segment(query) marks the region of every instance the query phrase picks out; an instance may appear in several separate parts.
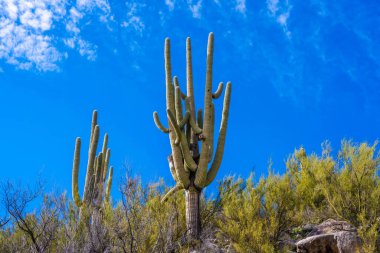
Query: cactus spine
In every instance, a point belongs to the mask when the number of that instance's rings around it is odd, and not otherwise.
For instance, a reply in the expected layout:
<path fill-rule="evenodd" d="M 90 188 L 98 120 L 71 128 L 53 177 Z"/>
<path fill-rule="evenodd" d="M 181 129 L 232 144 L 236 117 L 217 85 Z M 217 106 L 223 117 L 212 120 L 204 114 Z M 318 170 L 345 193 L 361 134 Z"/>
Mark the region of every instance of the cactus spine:
<path fill-rule="evenodd" d="M 110 197 L 110 191 L 112 183 L 113 166 L 110 167 L 107 182 L 106 181 L 106 177 L 109 164 L 110 154 L 110 150 L 107 146 L 108 142 L 108 133 L 105 134 L 101 152 L 97 155 L 96 155 L 99 139 L 99 127 L 97 123 L 97 111 L 94 109 L 93 114 L 89 148 L 88 153 L 87 171 L 86 175 L 83 199 L 80 198 L 78 186 L 78 177 L 80 161 L 80 157 L 81 141 L 80 137 L 76 137 L 76 142 L 74 154 L 72 177 L 72 193 L 75 204 L 79 208 L 85 206 L 90 209 L 95 208 L 100 209 L 104 201 L 108 202 Z M 106 182 L 106 186 L 106 189 L 103 188 Z"/>
<path fill-rule="evenodd" d="M 169 134 L 170 143 L 172 151 L 171 155 L 168 157 L 169 167 L 176 184 L 163 198 L 163 202 L 172 194 L 181 189 L 185 189 L 186 199 L 186 215 L 188 234 L 193 238 L 199 238 L 201 227 L 199 208 L 199 196 L 203 188 L 207 186 L 214 180 L 222 161 L 228 121 L 231 92 L 231 82 L 227 83 L 218 140 L 214 157 L 213 153 L 214 122 L 215 114 L 213 100 L 221 96 L 223 89 L 223 83 L 220 83 L 215 93 L 212 92 L 212 74 L 214 35 L 211 32 L 208 38 L 205 93 L 204 98 L 204 114 L 201 109 L 196 111 L 194 96 L 192 66 L 191 45 L 190 38 L 187 38 L 186 45 L 186 62 L 187 84 L 186 95 L 181 91 L 177 77 L 172 78 L 170 52 L 170 41 L 167 37 L 165 44 L 166 101 L 167 115 L 169 126 L 168 128 L 163 125 L 160 120 L 157 112 L 153 113 L 154 121 L 159 129 L 163 132 Z M 184 102 L 185 108 L 185 115 L 182 106 Z M 199 140 L 201 145 L 199 153 Z"/>

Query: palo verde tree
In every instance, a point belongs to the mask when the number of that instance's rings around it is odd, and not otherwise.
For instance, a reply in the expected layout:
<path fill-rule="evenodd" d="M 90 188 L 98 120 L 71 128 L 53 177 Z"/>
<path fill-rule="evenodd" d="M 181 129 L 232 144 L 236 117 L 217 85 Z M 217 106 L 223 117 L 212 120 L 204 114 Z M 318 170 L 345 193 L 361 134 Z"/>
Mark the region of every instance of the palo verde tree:
<path fill-rule="evenodd" d="M 177 76 L 172 79 L 170 52 L 170 41 L 167 37 L 165 44 L 166 97 L 167 116 L 169 123 L 168 129 L 160 122 L 157 112 L 153 114 L 156 125 L 163 132 L 169 134 L 170 143 L 172 152 L 168 158 L 170 170 L 176 184 L 164 197 L 163 202 L 176 191 L 184 189 L 186 198 L 186 219 L 188 234 L 191 238 L 198 239 L 201 231 L 200 211 L 199 206 L 200 194 L 203 188 L 209 185 L 214 179 L 221 164 L 224 148 L 229 110 L 231 91 L 231 82 L 227 83 L 218 141 L 214 158 L 214 123 L 215 113 L 213 99 L 217 99 L 221 96 L 223 89 L 223 82 L 220 83 L 215 93 L 212 92 L 212 72 L 214 36 L 211 32 L 208 38 L 206 76 L 206 80 L 204 102 L 204 114 L 200 108 L 197 113 L 194 98 L 191 47 L 190 38 L 187 38 L 186 44 L 187 80 L 187 94 L 184 94 L 180 89 Z M 183 103 L 186 107 L 183 111 Z M 201 142 L 200 146 L 197 142 Z M 210 167 L 207 165 L 211 163 Z"/>
<path fill-rule="evenodd" d="M 107 174 L 110 156 L 110 150 L 107 146 L 108 140 L 108 134 L 105 132 L 102 150 L 98 155 L 96 155 L 99 139 L 99 127 L 97 123 L 97 110 L 93 111 L 92 123 L 88 156 L 87 169 L 83 197 L 83 201 L 80 197 L 78 187 L 78 176 L 80 160 L 80 155 L 81 141 L 80 137 L 77 136 L 74 154 L 72 177 L 72 193 L 75 204 L 79 208 L 85 207 L 90 210 L 95 207 L 97 211 L 101 208 L 104 201 L 108 202 L 110 197 L 110 191 L 112 183 L 113 167 L 110 167 L 106 188 L 103 187 L 106 182 L 106 176 Z"/>

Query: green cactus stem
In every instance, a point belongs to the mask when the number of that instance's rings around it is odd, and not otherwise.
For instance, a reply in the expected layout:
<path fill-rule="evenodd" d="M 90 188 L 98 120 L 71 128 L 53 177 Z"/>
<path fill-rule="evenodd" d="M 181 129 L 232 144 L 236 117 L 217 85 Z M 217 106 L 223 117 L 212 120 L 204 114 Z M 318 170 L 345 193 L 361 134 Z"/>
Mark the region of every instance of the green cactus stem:
<path fill-rule="evenodd" d="M 78 186 L 78 175 L 79 171 L 80 155 L 81 140 L 79 137 L 76 139 L 76 143 L 74 153 L 73 167 L 72 178 L 72 193 L 75 204 L 79 207 L 82 205 L 82 202 L 80 198 Z"/>
<path fill-rule="evenodd" d="M 153 117 L 157 127 L 164 133 L 169 133 L 170 146 L 172 151 L 168 158 L 169 168 L 176 185 L 163 197 L 163 202 L 179 190 L 184 189 L 186 194 L 186 217 L 188 230 L 188 234 L 194 238 L 198 238 L 201 228 L 200 224 L 199 197 L 202 189 L 208 185 L 214 180 L 222 161 L 224 150 L 229 112 L 231 89 L 231 82 L 227 83 L 222 114 L 222 118 L 215 153 L 214 152 L 215 110 L 213 100 L 219 98 L 222 94 L 224 86 L 222 82 L 220 82 L 216 91 L 212 93 L 212 73 L 214 42 L 214 34 L 210 33 L 208 39 L 206 67 L 206 81 L 204 97 L 204 108 L 197 111 L 195 105 L 193 81 L 191 47 L 191 42 L 189 37 L 186 41 L 186 68 L 187 82 L 186 95 L 181 90 L 180 85 L 177 77 L 172 78 L 171 62 L 170 55 L 170 41 L 167 37 L 165 41 L 165 51 L 164 55 L 165 63 L 166 89 L 166 112 L 168 120 L 168 128 L 164 127 L 159 118 L 157 112 L 154 112 Z"/>
<path fill-rule="evenodd" d="M 216 92 L 212 94 L 212 98 L 215 99 L 219 98 L 221 95 L 223 91 L 223 82 L 220 82 L 216 91 L 214 91 Z"/>
<path fill-rule="evenodd" d="M 202 188 L 205 186 L 206 176 L 207 178 L 207 173 L 209 158 L 211 136 L 213 133 L 211 132 L 212 108 L 212 73 L 213 55 L 214 41 L 214 37 L 213 33 L 210 33 L 208 39 L 207 53 L 206 68 L 206 80 L 204 100 L 204 104 L 203 131 L 202 133 L 205 139 L 203 140 L 201 152 L 199 160 L 198 170 L 196 174 L 194 183 L 197 187 Z"/>
<path fill-rule="evenodd" d="M 183 129 L 186 124 L 190 119 L 191 115 L 190 112 L 186 111 L 185 115 L 179 124 L 180 129 L 183 130 Z"/>
<path fill-rule="evenodd" d="M 162 199 L 161 202 L 163 202 L 167 201 L 169 197 L 178 191 L 184 189 L 182 185 L 178 184 L 177 184 L 167 192 Z"/>
<path fill-rule="evenodd" d="M 104 182 L 106 179 L 107 172 L 109 164 L 110 159 L 111 151 L 108 147 L 106 153 L 106 154 L 104 162 L 103 169 L 102 181 Z"/>
<path fill-rule="evenodd" d="M 109 172 L 107 183 L 105 195 L 105 200 L 108 204 L 110 200 L 111 187 L 112 185 L 113 175 L 113 168 L 111 165 Z"/>
<path fill-rule="evenodd" d="M 188 120 L 189 120 L 188 122 L 192 131 L 197 135 L 201 133 L 202 133 L 202 128 L 197 125 L 195 121 L 193 116 L 191 116 L 195 113 L 191 113 L 191 105 L 189 99 L 186 99 L 185 101 L 185 105 L 187 112 L 190 112 L 190 116 Z"/>
<path fill-rule="evenodd" d="M 175 141 L 177 144 L 177 140 L 181 147 L 183 157 L 185 165 L 185 170 L 189 170 L 194 171 L 197 169 L 197 165 L 191 156 L 188 144 L 183 132 L 181 132 L 179 125 L 175 122 L 175 118 L 172 112 L 168 109 L 167 111 L 170 122 L 174 127 L 177 137 Z"/>
<path fill-rule="evenodd" d="M 163 125 L 160 120 L 157 112 L 156 111 L 153 113 L 154 121 L 155 123 L 157 128 L 159 129 L 164 133 L 169 133 L 169 129 L 163 126 Z"/>
<path fill-rule="evenodd" d="M 179 182 L 179 180 L 177 176 L 176 170 L 174 166 L 174 163 L 172 154 L 170 154 L 167 158 L 169 166 L 170 171 L 173 178 L 176 182 Z"/>
<path fill-rule="evenodd" d="M 174 76 L 173 81 L 175 88 L 179 87 L 178 77 L 176 76 Z M 180 89 L 180 93 L 179 93 L 181 98 L 184 100 L 185 100 L 187 96 L 185 95 L 187 94 L 183 93 Z"/>
<path fill-rule="evenodd" d="M 229 114 L 230 99 L 231 93 L 231 84 L 229 81 L 227 84 L 222 115 L 222 119 L 219 132 L 219 137 L 218 139 L 216 151 L 214 159 L 209 171 L 208 172 L 207 177 L 206 186 L 210 184 L 214 179 L 218 171 L 221 164 L 224 151 L 225 142 L 227 129 L 227 125 Z"/>

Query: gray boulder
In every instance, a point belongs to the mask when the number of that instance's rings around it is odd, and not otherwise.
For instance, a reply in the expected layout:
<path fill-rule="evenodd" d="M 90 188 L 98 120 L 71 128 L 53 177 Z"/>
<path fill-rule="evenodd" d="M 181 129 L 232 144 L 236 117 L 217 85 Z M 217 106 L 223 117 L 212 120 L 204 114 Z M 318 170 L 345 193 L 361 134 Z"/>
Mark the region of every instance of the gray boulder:
<path fill-rule="evenodd" d="M 301 240 L 296 243 L 298 253 L 359 253 L 363 252 L 361 249 L 362 242 L 358 235 L 355 227 L 344 221 L 337 221 L 330 219 L 314 227 L 310 232 L 306 238 Z"/>
<path fill-rule="evenodd" d="M 320 234 L 322 235 L 317 235 L 308 237 L 296 243 L 298 253 L 339 253 L 339 250 L 337 244 L 336 236 L 333 234 Z"/>

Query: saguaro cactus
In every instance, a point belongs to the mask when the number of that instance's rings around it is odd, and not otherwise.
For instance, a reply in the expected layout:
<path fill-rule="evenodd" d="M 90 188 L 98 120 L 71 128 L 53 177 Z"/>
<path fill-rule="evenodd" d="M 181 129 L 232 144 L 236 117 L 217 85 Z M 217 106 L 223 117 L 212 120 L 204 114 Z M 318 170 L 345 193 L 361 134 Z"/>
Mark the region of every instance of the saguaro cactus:
<path fill-rule="evenodd" d="M 90 209 L 94 208 L 100 209 L 104 201 L 109 201 L 111 184 L 112 184 L 113 167 L 111 166 L 109 170 L 109 174 L 106 186 L 106 189 L 104 189 L 110 156 L 110 150 L 107 146 L 108 140 L 108 136 L 107 132 L 104 136 L 102 150 L 97 156 L 96 154 L 99 138 L 99 127 L 97 124 L 97 111 L 94 109 L 93 114 L 89 148 L 88 153 L 87 171 L 86 175 L 83 199 L 80 198 L 78 187 L 78 176 L 80 160 L 80 155 L 81 141 L 80 137 L 77 136 L 74 154 L 72 177 L 72 193 L 75 204 L 79 207 L 85 206 Z"/>
<path fill-rule="evenodd" d="M 220 83 L 215 93 L 212 92 L 212 72 L 213 56 L 214 34 L 210 33 L 208 39 L 205 94 L 204 97 L 204 114 L 200 108 L 197 113 L 194 98 L 192 67 L 191 45 L 190 38 L 187 38 L 186 44 L 187 78 L 187 93 L 185 94 L 181 91 L 177 77 L 172 78 L 170 52 L 170 41 L 167 37 L 165 44 L 166 97 L 167 116 L 169 123 L 168 129 L 161 122 L 156 111 L 153 114 L 154 120 L 158 128 L 163 132 L 169 134 L 170 143 L 172 151 L 171 155 L 168 157 L 169 167 L 176 184 L 164 197 L 164 202 L 170 195 L 179 190 L 184 189 L 186 197 L 186 218 L 188 233 L 192 238 L 199 238 L 201 230 L 201 225 L 199 207 L 199 199 L 202 189 L 208 185 L 214 180 L 222 161 L 226 134 L 231 92 L 231 82 L 227 83 L 218 141 L 214 158 L 213 157 L 214 118 L 215 114 L 213 100 L 219 98 L 223 90 L 223 83 Z M 185 112 L 182 110 L 183 102 L 185 106 Z M 200 153 L 198 142 L 201 142 Z M 210 168 L 207 164 L 211 163 Z"/>

